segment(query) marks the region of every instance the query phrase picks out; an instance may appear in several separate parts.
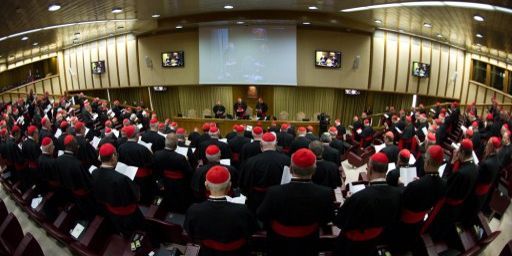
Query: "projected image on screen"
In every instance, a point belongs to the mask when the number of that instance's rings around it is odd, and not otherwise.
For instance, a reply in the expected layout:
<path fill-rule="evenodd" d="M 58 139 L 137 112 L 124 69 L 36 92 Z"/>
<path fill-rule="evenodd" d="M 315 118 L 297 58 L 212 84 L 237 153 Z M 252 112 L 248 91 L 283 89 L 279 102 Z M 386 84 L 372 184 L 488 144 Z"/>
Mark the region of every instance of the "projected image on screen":
<path fill-rule="evenodd" d="M 162 53 L 162 66 L 165 67 L 183 67 L 184 65 L 184 55 L 183 51 L 178 51 L 180 52 L 172 52 Z"/>
<path fill-rule="evenodd" d="M 341 66 L 341 54 L 340 52 L 328 51 L 316 51 L 315 54 L 315 65 L 319 67 L 336 68 L 340 68 Z"/>
<path fill-rule="evenodd" d="M 416 76 L 421 78 L 424 77 L 429 77 L 430 73 L 430 65 L 425 63 L 413 62 L 413 76 Z"/>
<path fill-rule="evenodd" d="M 199 46 L 200 64 L 200 84 L 253 84 L 286 85 L 296 85 L 296 28 L 292 26 L 238 26 L 236 27 L 203 27 L 199 28 L 200 40 Z"/>

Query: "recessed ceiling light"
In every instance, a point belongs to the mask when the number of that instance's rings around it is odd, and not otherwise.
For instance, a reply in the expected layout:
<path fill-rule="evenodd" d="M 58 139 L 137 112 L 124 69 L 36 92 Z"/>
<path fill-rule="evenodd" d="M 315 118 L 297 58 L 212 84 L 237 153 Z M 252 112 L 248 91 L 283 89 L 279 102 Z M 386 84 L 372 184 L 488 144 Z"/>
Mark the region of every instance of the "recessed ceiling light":
<path fill-rule="evenodd" d="M 485 20 L 483 16 L 478 15 L 474 15 L 473 18 L 475 21 L 483 22 Z"/>
<path fill-rule="evenodd" d="M 443 38 L 443 35 L 441 34 L 437 34 L 436 37 L 439 38 Z"/>
<path fill-rule="evenodd" d="M 176 29 L 182 29 L 184 27 L 182 25 L 178 25 L 177 24 Z"/>
<path fill-rule="evenodd" d="M 243 21 L 238 21 L 235 23 L 240 25 L 246 23 Z"/>
<path fill-rule="evenodd" d="M 25 36 L 20 39 L 24 41 L 30 39 L 26 36 Z"/>
<path fill-rule="evenodd" d="M 226 5 L 225 4 L 224 9 L 232 9 L 235 8 L 231 5 Z"/>
<path fill-rule="evenodd" d="M 59 10 L 61 7 L 61 5 L 56 3 L 52 3 L 54 4 L 50 4 L 48 7 L 48 11 L 52 11 L 51 12 Z"/>
<path fill-rule="evenodd" d="M 153 13 L 152 18 L 158 18 L 161 16 L 158 14 L 154 14 Z"/>
<path fill-rule="evenodd" d="M 33 46 L 37 46 L 38 44 L 38 42 L 34 42 L 33 45 Z"/>
<path fill-rule="evenodd" d="M 479 33 L 477 33 L 476 36 L 478 38 L 483 38 L 483 35 Z"/>
<path fill-rule="evenodd" d="M 374 20 L 375 23 L 380 24 L 382 23 L 382 20 L 376 19 L 378 20 Z"/>
<path fill-rule="evenodd" d="M 427 28 L 432 28 L 432 24 L 428 23 L 424 23 L 423 26 Z"/>
<path fill-rule="evenodd" d="M 113 8 L 112 9 L 112 13 L 117 14 L 117 13 L 121 13 L 123 10 L 123 9 L 119 7 L 115 7 Z"/>
<path fill-rule="evenodd" d="M 302 22 L 303 25 L 310 25 L 312 23 L 308 22 Z"/>
<path fill-rule="evenodd" d="M 308 9 L 311 10 L 316 10 L 319 8 L 315 6 L 309 6 Z"/>

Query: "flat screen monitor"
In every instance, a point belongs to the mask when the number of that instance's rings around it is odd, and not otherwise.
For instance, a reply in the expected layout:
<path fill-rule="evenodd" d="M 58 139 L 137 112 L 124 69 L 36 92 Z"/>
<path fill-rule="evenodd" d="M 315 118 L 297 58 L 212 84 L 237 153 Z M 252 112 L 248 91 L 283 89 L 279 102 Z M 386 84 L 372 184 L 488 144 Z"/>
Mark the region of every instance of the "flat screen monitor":
<path fill-rule="evenodd" d="M 184 65 L 184 52 L 182 51 L 173 51 L 171 52 L 166 52 L 162 53 L 162 66 L 165 67 L 183 67 Z"/>
<path fill-rule="evenodd" d="M 332 68 L 340 68 L 341 66 L 341 52 L 337 51 L 329 51 L 317 50 L 315 53 L 315 66 L 319 67 Z"/>
<path fill-rule="evenodd" d="M 96 61 L 91 63 L 92 71 L 93 74 L 102 74 L 106 72 L 105 61 L 101 60 L 103 61 Z"/>
<path fill-rule="evenodd" d="M 413 68 L 412 72 L 413 76 L 420 77 L 420 78 L 429 77 L 430 73 L 430 64 L 423 63 L 417 62 L 413 62 Z"/>

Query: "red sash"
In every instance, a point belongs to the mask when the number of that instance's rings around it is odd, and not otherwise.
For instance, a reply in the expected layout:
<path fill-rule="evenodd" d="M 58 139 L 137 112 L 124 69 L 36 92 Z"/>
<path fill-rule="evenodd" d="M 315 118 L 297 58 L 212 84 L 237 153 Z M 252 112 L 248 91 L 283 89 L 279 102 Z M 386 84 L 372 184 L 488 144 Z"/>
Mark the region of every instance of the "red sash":
<path fill-rule="evenodd" d="M 267 188 L 263 187 L 253 187 L 252 189 L 257 192 L 263 193 L 267 191 Z"/>
<path fill-rule="evenodd" d="M 111 213 L 115 215 L 124 216 L 131 214 L 137 209 L 137 205 L 136 204 L 132 204 L 125 206 L 123 206 L 115 207 L 109 204 L 105 204 L 106 209 Z"/>
<path fill-rule="evenodd" d="M 483 196 L 487 194 L 489 192 L 491 185 L 492 184 L 477 184 L 476 188 L 475 189 L 475 195 L 479 196 Z"/>
<path fill-rule="evenodd" d="M 343 233 L 346 238 L 352 241 L 360 242 L 365 241 L 367 241 L 373 239 L 377 237 L 383 232 L 383 228 L 381 227 L 377 227 L 375 228 L 371 228 L 365 229 L 361 232 L 360 230 L 353 230 L 347 231 Z"/>
<path fill-rule="evenodd" d="M 17 163 L 13 164 L 15 165 L 15 170 L 17 171 L 21 171 L 25 169 L 26 165 L 26 163 L 24 162 L 22 163 Z"/>
<path fill-rule="evenodd" d="M 237 153 L 232 152 L 232 161 L 238 162 L 239 160 L 240 155 L 241 154 Z"/>
<path fill-rule="evenodd" d="M 445 203 L 451 206 L 456 206 L 460 205 L 465 201 L 462 199 L 458 199 L 446 198 Z"/>
<path fill-rule="evenodd" d="M 179 180 L 184 178 L 184 174 L 180 171 L 176 170 L 164 170 L 163 175 L 165 177 L 172 180 Z"/>
<path fill-rule="evenodd" d="M 300 238 L 305 237 L 314 233 L 318 231 L 318 224 L 316 223 L 310 225 L 298 226 L 287 226 L 283 225 L 277 221 L 273 220 L 271 224 L 272 229 L 275 233 L 284 237 L 293 238 Z"/>
<path fill-rule="evenodd" d="M 415 224 L 421 222 L 424 218 L 427 212 L 426 211 L 418 212 L 414 212 L 407 209 L 402 209 L 401 217 L 401 221 L 404 223 L 409 224 Z"/>
<path fill-rule="evenodd" d="M 38 163 L 34 161 L 30 160 L 28 160 L 28 168 L 33 169 L 37 169 L 38 167 Z"/>
<path fill-rule="evenodd" d="M 143 178 L 148 176 L 152 174 L 152 173 L 151 169 L 142 167 L 139 167 L 138 169 L 135 177 L 138 178 Z"/>
<path fill-rule="evenodd" d="M 89 193 L 89 192 L 82 188 L 74 190 L 71 192 L 75 195 L 73 196 L 80 197 L 84 197 L 88 195 Z"/>
<path fill-rule="evenodd" d="M 220 242 L 213 240 L 202 240 L 201 242 L 205 247 L 219 251 L 234 251 L 239 249 L 246 244 L 246 240 L 242 238 L 242 239 L 237 240 L 225 243 Z"/>
<path fill-rule="evenodd" d="M 49 185 L 54 188 L 59 188 L 60 186 L 60 182 L 52 180 L 48 180 L 48 185 Z"/>

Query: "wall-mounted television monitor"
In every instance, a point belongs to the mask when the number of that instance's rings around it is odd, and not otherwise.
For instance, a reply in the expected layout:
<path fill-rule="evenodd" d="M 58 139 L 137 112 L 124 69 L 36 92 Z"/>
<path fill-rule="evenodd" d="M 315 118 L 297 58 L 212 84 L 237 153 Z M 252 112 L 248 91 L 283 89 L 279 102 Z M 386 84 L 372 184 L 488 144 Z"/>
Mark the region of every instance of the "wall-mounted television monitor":
<path fill-rule="evenodd" d="M 154 86 L 153 88 L 155 92 L 163 92 L 167 91 L 167 87 L 161 86 Z"/>
<path fill-rule="evenodd" d="M 413 62 L 412 76 L 421 77 L 419 78 L 429 77 L 430 73 L 430 64 L 423 63 L 417 62 Z"/>
<path fill-rule="evenodd" d="M 348 95 L 354 96 L 359 95 L 360 95 L 361 92 L 359 90 L 351 89 L 345 89 L 345 94 Z"/>
<path fill-rule="evenodd" d="M 340 68 L 341 66 L 341 52 L 335 51 L 330 51 L 316 50 L 315 53 L 315 66 L 319 67 L 332 68 Z"/>
<path fill-rule="evenodd" d="M 102 74 L 106 72 L 105 61 L 96 61 L 91 63 L 92 71 L 93 74 Z"/>
<path fill-rule="evenodd" d="M 162 66 L 165 67 L 183 67 L 184 65 L 184 52 L 182 51 L 174 51 L 170 52 L 164 52 L 161 57 L 162 59 Z"/>

